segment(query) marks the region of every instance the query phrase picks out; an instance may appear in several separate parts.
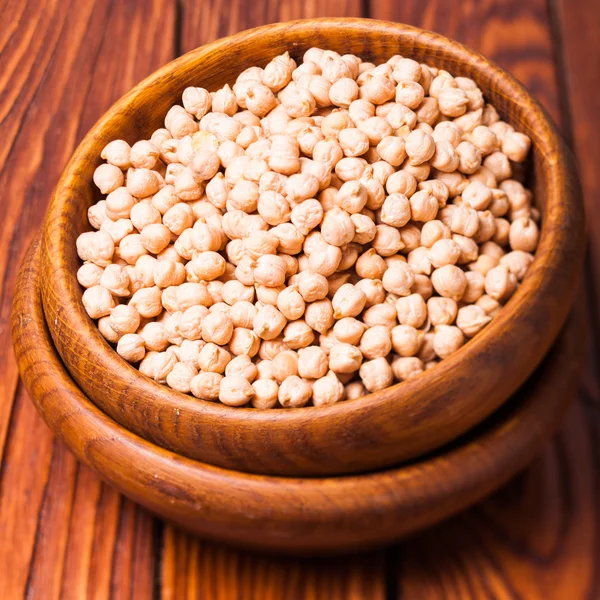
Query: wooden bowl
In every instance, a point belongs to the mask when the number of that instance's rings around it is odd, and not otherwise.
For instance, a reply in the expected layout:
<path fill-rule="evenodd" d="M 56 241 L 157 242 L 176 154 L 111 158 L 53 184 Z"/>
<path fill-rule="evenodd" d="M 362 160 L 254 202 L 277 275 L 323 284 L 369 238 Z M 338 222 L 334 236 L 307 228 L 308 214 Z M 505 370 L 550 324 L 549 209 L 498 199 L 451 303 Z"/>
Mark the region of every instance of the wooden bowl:
<path fill-rule="evenodd" d="M 157 71 L 126 95 L 103 116 L 79 146 L 59 182 L 45 225 L 42 254 L 42 292 L 45 312 L 57 350 L 74 379 L 93 402 L 116 421 L 149 441 L 203 462 L 242 471 L 284 475 L 315 475 L 357 472 L 386 466 L 429 452 L 470 429 L 495 410 L 520 387 L 548 351 L 569 313 L 583 256 L 583 213 L 573 160 L 544 110 L 513 77 L 476 53 L 444 37 L 404 25 L 361 19 L 318 19 L 265 26 L 226 38 L 191 52 Z M 234 408 L 194 399 L 159 385 L 122 360 L 103 338 L 84 311 L 76 271 L 79 265 L 75 244 L 76 237 L 88 228 L 86 209 L 99 198 L 91 181 L 103 145 L 118 137 L 133 143 L 160 126 L 169 106 L 178 101 L 185 86 L 200 85 L 213 89 L 234 79 L 241 70 L 253 64 L 264 65 L 272 57 L 288 49 L 297 58 L 312 45 L 358 54 L 377 61 L 399 53 L 474 79 L 506 120 L 533 139 L 532 184 L 544 220 L 536 259 L 522 285 L 498 317 L 483 332 L 448 359 L 416 379 L 354 401 L 327 407 L 264 411 Z"/>
<path fill-rule="evenodd" d="M 484 497 L 524 467 L 554 431 L 577 388 L 583 351 L 581 317 L 571 320 L 543 363 L 514 399 L 489 420 L 451 448 L 413 464 L 364 475 L 302 479 L 252 475 L 218 468 L 185 458 L 143 440 L 106 416 L 83 394 L 68 375 L 52 343 L 44 319 L 40 298 L 39 250 L 31 248 L 21 269 L 13 306 L 12 335 L 20 371 L 30 395 L 47 424 L 83 462 L 120 491 L 156 513 L 202 535 L 241 546 L 294 553 L 350 552 L 361 547 L 383 544 L 438 521 Z"/>

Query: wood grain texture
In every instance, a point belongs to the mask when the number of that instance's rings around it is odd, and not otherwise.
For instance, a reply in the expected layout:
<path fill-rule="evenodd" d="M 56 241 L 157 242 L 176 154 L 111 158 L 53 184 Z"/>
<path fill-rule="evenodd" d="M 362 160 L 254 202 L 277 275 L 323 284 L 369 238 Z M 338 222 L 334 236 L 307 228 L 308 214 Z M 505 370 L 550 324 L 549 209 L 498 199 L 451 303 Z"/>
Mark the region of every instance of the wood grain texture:
<path fill-rule="evenodd" d="M 567 130 L 577 157 L 579 172 L 582 184 L 586 209 L 591 224 L 597 222 L 600 209 L 600 183 L 598 179 L 595 157 L 600 156 L 600 139 L 597 133 L 600 122 L 600 99 L 595 91 L 600 83 L 600 40 L 597 33 L 600 26 L 600 13 L 594 1 L 586 0 L 578 4 L 578 10 L 572 10 L 572 6 L 564 0 L 552 0 L 557 34 L 561 43 L 564 90 L 564 106 L 570 109 L 571 118 Z M 589 235 L 589 266 L 593 282 L 591 286 L 594 320 L 597 332 L 600 324 L 600 308 L 598 303 L 600 279 L 600 243 L 596 235 Z"/>
<path fill-rule="evenodd" d="M 571 305 L 583 255 L 583 214 L 571 156 L 542 109 L 510 75 L 458 44 L 422 30 L 380 21 L 319 19 L 267 26 L 231 37 L 193 51 L 155 73 L 105 114 L 77 149 L 58 186 L 45 223 L 42 251 L 44 307 L 54 342 L 66 366 L 86 394 L 113 419 L 144 438 L 188 457 L 226 468 L 277 475 L 327 475 L 359 472 L 388 466 L 432 451 L 473 427 L 502 404 L 533 371 L 557 335 Z M 104 340 L 84 310 L 76 272 L 80 264 L 75 245 L 77 236 L 88 228 L 87 209 L 97 198 L 91 178 L 103 145 L 116 138 L 131 140 L 149 136 L 186 86 L 201 82 L 209 88 L 225 83 L 250 64 L 264 64 L 272 57 L 290 47 L 297 57 L 314 44 L 382 59 L 399 51 L 473 78 L 510 123 L 531 137 L 536 198 L 543 213 L 542 234 L 535 261 L 522 284 L 498 317 L 481 333 L 440 365 L 417 378 L 352 402 L 340 403 L 326 407 L 263 411 L 233 408 L 187 396 L 156 383 L 122 360 Z M 223 62 L 228 55 L 236 55 L 236 61 Z M 131 402 L 131 391 L 135 389 L 135 403 Z"/>
<path fill-rule="evenodd" d="M 388 596 L 406 599 L 519 598 L 576 600 L 599 597 L 600 557 L 600 477 L 600 416 L 596 408 L 600 403 L 596 358 L 590 355 L 582 396 L 585 400 L 571 414 L 557 445 L 552 445 L 529 470 L 490 502 L 458 519 L 402 544 L 402 563 L 388 562 Z M 17 382 L 15 366 L 7 339 L 9 307 L 18 260 L 43 215 L 48 193 L 72 150 L 64 150 L 65 131 L 69 132 L 78 114 L 47 115 L 37 109 L 36 120 L 28 122 L 28 138 L 19 144 L 20 159 L 11 158 L 11 176 L 0 166 L 3 187 L 0 197 L 4 218 L 0 223 L 0 284 L 2 291 L 0 309 L 0 433 L 7 434 L 13 449 L 0 468 L 13 471 L 9 482 L 2 473 L 0 495 L 15 494 L 14 511 L 7 513 L 6 499 L 0 510 L 1 541 L 11 520 L 37 521 L 35 509 L 21 502 L 20 498 L 34 499 L 38 485 L 47 479 L 48 453 L 52 452 L 56 486 L 40 522 L 46 523 L 38 537 L 27 533 L 27 525 L 8 548 L 0 542 L 0 597 L 20 599 L 29 579 L 36 584 L 27 591 L 27 598 L 56 598 L 62 584 L 60 532 L 68 526 L 69 512 L 61 509 L 72 492 L 61 493 L 73 470 L 64 466 L 65 457 L 75 463 L 61 442 L 44 443 L 46 427 Z M 554 73 L 552 61 L 562 50 L 552 42 L 545 2 L 534 0 L 433 1 L 426 3 L 392 3 L 370 2 L 372 13 L 388 4 L 394 7 L 381 15 L 439 31 L 482 50 L 525 82 L 543 102 L 558 123 L 562 114 L 541 73 Z M 51 56 L 48 20 L 58 27 L 59 3 L 42 0 L 37 3 L 0 1 L 0 78 L 4 92 L 0 99 L 0 128 L 3 133 L 2 166 L 15 147 L 14 140 L 34 97 L 48 106 L 54 93 L 65 95 L 55 73 L 40 86 L 40 80 Z M 228 552 L 179 533 L 191 556 L 210 555 L 191 572 L 170 544 L 161 551 L 155 545 L 147 513 L 127 500 L 123 503 L 111 588 L 115 598 L 160 597 L 160 580 L 152 577 L 148 564 L 156 560 L 176 578 L 181 597 L 194 597 L 202 578 L 209 578 L 216 568 L 227 573 Z M 566 16 L 579 26 L 563 33 L 563 46 L 582 59 L 569 62 L 569 69 L 580 68 L 577 88 L 569 87 L 579 107 L 595 102 L 593 79 L 599 70 L 588 68 L 597 55 L 594 23 L 599 14 L 596 6 L 589 2 Z M 191 10 L 195 10 L 194 26 L 222 35 L 262 22 L 245 22 L 245 16 L 266 14 L 280 3 L 256 0 L 247 8 L 235 3 L 236 27 L 229 25 L 231 3 L 216 10 L 204 0 L 180 10 L 179 27 L 185 27 Z M 35 133 L 40 125 L 52 145 L 46 158 L 44 183 L 34 185 L 28 149 L 43 139 Z M 261 597 L 261 579 L 250 589 L 240 589 L 236 572 L 218 588 L 219 598 Z M 329 571 L 320 581 L 325 588 L 339 590 L 358 568 L 353 562 L 347 571 Z M 322 14 L 335 14 L 320 2 L 295 3 L 285 1 L 292 19 L 309 5 Z M 587 151 L 596 140 L 587 134 L 581 137 L 579 163 L 596 155 Z M 368 580 L 368 587 L 362 587 L 359 598 L 380 597 L 381 584 Z M 86 58 L 70 81 L 84 81 L 92 67 Z M 16 479 L 11 463 L 18 460 L 20 470 L 32 469 L 37 477 Z M 210 40 L 191 30 L 186 51 Z M 90 123 L 76 125 L 79 138 L 106 107 L 98 105 L 96 114 L 89 113 Z M 597 210 L 597 193 L 586 193 L 587 211 Z M 286 571 L 278 571 L 272 590 L 287 581 Z M 134 2 L 113 3 L 113 14 L 125 15 L 118 5 L 134 6 Z M 584 120 L 575 115 L 574 122 L 592 122 L 595 113 L 587 111 Z M 129 49 L 120 53 L 119 62 L 132 63 Z M 381 577 L 381 568 L 363 558 L 368 566 Z M 156 41 L 146 40 L 149 48 L 163 47 Z M 319 591 L 312 587 L 306 597 L 318 597 Z M 392 579 L 395 568 L 401 573 L 398 584 Z M 584 181 L 595 185 L 594 170 Z M 122 23 L 120 43 L 129 29 Z M 146 54 L 139 52 L 135 60 L 145 62 Z M 32 562 L 27 546 L 35 543 Z M 13 394 L 16 390 L 12 419 L 9 424 Z M 317 563 L 314 568 L 325 570 L 328 563 Z M 161 32 L 173 41 L 174 37 L 164 27 Z M 138 80 L 148 72 L 142 68 L 136 75 Z M 64 70 L 73 69 L 72 62 L 61 65 Z M 76 10 L 88 14 L 83 2 Z M 152 20 L 157 3 L 147 15 Z M 25 450 L 36 449 L 34 457 Z M 36 26 L 38 38 L 32 40 Z"/>
<path fill-rule="evenodd" d="M 114 1 L 102 0 L 74 3 L 43 0 L 39 2 L 4 2 L 0 8 L 0 90 L 0 183 L 3 218 L 0 225 L 0 489 L 0 597 L 11 600 L 23 597 L 32 598 L 108 597 L 111 587 L 138 593 L 140 598 L 152 597 L 154 568 L 154 524 L 145 512 L 102 483 L 77 461 L 61 442 L 55 440 L 31 404 L 22 385 L 18 384 L 16 363 L 9 342 L 9 317 L 17 266 L 35 230 L 40 227 L 51 192 L 76 145 L 103 111 L 141 78 L 173 57 L 175 2 Z M 124 597 L 121 590 L 114 597 Z"/>
<path fill-rule="evenodd" d="M 290 478 L 262 476 L 217 468 L 171 453 L 132 434 L 97 409 L 73 382 L 59 358 L 45 324 L 39 294 L 41 283 L 40 250 L 36 243 L 23 263 L 13 307 L 12 332 L 16 355 L 26 388 L 50 428 L 64 440 L 77 457 L 125 494 L 160 515 L 206 537 L 248 548 L 299 554 L 347 553 L 362 548 L 379 546 L 435 522 L 481 499 L 525 466 L 558 425 L 578 383 L 580 373 L 582 318 L 571 319 L 540 367 L 504 409 L 450 448 L 410 464 L 357 476 L 322 478 Z"/>
<path fill-rule="evenodd" d="M 235 598 L 270 600 L 371 600 L 382 600 L 386 598 L 385 551 L 326 560 L 276 557 L 238 551 L 208 542 L 203 542 L 177 529 L 167 528 L 165 534 L 162 559 L 162 577 L 161 600 L 177 600 L 185 598 L 205 598 L 213 600 L 228 600 Z"/>

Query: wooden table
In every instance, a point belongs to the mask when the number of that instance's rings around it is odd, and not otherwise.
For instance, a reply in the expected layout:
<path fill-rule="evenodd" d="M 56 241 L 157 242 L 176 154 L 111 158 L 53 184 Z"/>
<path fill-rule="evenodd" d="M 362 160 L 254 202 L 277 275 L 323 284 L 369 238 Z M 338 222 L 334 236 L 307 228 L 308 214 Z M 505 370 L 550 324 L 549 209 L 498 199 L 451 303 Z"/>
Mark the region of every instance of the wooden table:
<path fill-rule="evenodd" d="M 160 522 L 104 484 L 93 473 L 77 463 L 62 443 L 53 438 L 20 385 L 9 338 L 9 312 L 18 264 L 41 221 L 52 190 L 71 152 L 95 120 L 123 93 L 156 68 L 188 50 L 235 31 L 275 21 L 318 16 L 364 16 L 400 21 L 437 31 L 475 47 L 518 76 L 545 105 L 572 144 L 578 158 L 590 225 L 600 208 L 600 181 L 596 175 L 600 148 L 600 7 L 592 0 L 581 0 L 574 6 L 567 0 L 364 0 L 77 0 L 0 0 L 0 56 L 0 296 L 0 598 L 154 598 L 363 599 L 579 599 L 600 597 L 600 385 L 597 348 L 600 313 L 597 296 L 600 279 L 600 236 L 591 237 L 583 295 L 591 332 L 589 359 L 580 395 L 558 436 L 531 467 L 494 496 L 469 511 L 392 548 L 353 557 L 333 560 L 299 560 L 261 557 L 203 542 Z"/>

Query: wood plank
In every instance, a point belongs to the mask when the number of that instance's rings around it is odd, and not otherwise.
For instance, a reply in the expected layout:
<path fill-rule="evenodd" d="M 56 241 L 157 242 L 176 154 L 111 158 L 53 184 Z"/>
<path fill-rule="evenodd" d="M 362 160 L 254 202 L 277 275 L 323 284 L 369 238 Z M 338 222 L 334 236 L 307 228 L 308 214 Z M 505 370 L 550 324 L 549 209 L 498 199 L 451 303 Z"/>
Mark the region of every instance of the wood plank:
<path fill-rule="evenodd" d="M 16 270 L 29 241 L 40 224 L 55 183 L 79 140 L 110 104 L 150 72 L 173 57 L 175 33 L 175 0 L 113 2 L 102 0 L 74 4 L 55 0 L 29 2 L 7 2 L 0 10 L 6 27 L 0 28 L 0 122 L 0 182 L 2 186 L 4 217 L 0 226 L 0 398 L 0 456 L 3 460 L 0 476 L 0 529 L 3 541 L 0 547 L 0 598 L 110 597 L 112 589 L 114 597 L 151 598 L 154 590 L 155 526 L 153 520 L 143 511 L 100 482 L 89 470 L 79 466 L 61 442 L 54 439 L 19 385 L 10 342 L 9 315 Z"/>
<path fill-rule="evenodd" d="M 598 36 L 600 25 L 600 11 L 597 3 L 592 0 L 583 0 L 577 4 L 576 11 L 572 4 L 563 0 L 553 0 L 551 4 L 554 10 L 555 25 L 562 52 L 564 104 L 570 111 L 569 135 L 577 158 L 590 230 L 592 224 L 596 222 L 600 216 L 600 182 L 597 176 L 597 166 L 596 157 L 600 156 L 600 139 L 597 134 L 600 123 L 600 98 L 597 92 L 600 81 L 600 40 Z M 600 241 L 596 235 L 589 235 L 589 266 L 593 281 L 591 300 L 594 308 L 594 323 L 596 336 L 600 333 L 600 306 L 598 302 L 600 291 Z"/>
<path fill-rule="evenodd" d="M 361 0 L 310 0 L 299 2 L 292 0 L 265 0 L 261 1 L 243 0 L 208 0 L 204 3 L 193 0 L 183 0 L 180 20 L 182 27 L 179 47 L 180 53 L 184 53 L 215 39 L 250 28 L 271 23 L 296 19 L 334 16 L 341 17 L 356 17 L 365 16 Z"/>
<path fill-rule="evenodd" d="M 313 600 L 361 600 L 373 598 L 385 599 L 385 563 L 383 551 L 336 559 L 298 559 L 263 555 L 229 549 L 220 545 L 201 541 L 175 528 L 166 526 L 163 554 L 162 600 L 177 600 L 185 598 L 205 598 L 213 600 L 229 600 L 235 598 L 270 600 L 299 600 L 309 598 Z"/>

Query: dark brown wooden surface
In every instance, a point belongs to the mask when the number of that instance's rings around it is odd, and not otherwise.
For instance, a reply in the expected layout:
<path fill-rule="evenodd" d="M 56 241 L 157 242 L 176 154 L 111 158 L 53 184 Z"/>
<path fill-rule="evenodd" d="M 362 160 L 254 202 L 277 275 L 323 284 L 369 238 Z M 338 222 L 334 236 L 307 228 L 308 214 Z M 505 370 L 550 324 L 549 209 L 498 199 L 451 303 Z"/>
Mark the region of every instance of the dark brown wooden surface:
<path fill-rule="evenodd" d="M 235 552 L 190 537 L 162 524 L 103 484 L 72 458 L 61 443 L 55 441 L 20 387 L 9 340 L 9 310 L 18 263 L 41 220 L 52 188 L 77 142 L 111 103 L 141 78 L 179 53 L 231 32 L 267 22 L 299 17 L 360 15 L 399 20 L 446 34 L 477 48 L 507 68 L 529 86 L 571 138 L 578 157 L 591 225 L 600 205 L 595 161 L 598 154 L 599 7 L 591 0 L 572 5 L 568 0 L 495 0 L 366 1 L 186 0 L 66 2 L 0 1 L 0 203 L 4 217 L 0 223 L 0 499 L 0 598 L 239 598 L 472 598 L 579 599 L 600 597 L 600 387 L 597 371 L 598 309 L 597 292 L 600 281 L 600 246 L 592 240 L 586 286 L 592 343 L 582 391 L 559 436 L 524 474 L 481 505 L 392 549 L 337 561 L 275 561 Z"/>

